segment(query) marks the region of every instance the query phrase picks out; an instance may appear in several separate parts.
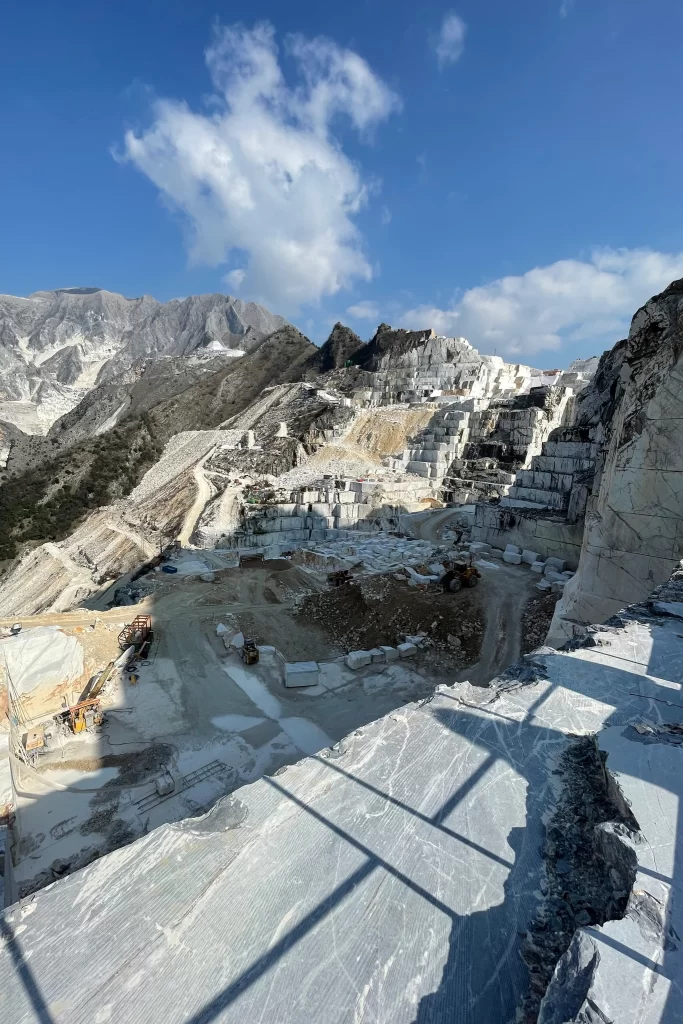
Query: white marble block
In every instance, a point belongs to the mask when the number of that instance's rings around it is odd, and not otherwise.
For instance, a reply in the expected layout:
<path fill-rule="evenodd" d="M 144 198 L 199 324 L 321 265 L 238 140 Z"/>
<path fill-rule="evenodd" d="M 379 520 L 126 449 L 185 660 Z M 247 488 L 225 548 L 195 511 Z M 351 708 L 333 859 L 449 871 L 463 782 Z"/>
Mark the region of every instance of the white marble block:
<path fill-rule="evenodd" d="M 372 663 L 372 657 L 369 651 L 355 651 L 349 653 L 346 657 L 346 664 L 349 669 L 356 670 Z"/>

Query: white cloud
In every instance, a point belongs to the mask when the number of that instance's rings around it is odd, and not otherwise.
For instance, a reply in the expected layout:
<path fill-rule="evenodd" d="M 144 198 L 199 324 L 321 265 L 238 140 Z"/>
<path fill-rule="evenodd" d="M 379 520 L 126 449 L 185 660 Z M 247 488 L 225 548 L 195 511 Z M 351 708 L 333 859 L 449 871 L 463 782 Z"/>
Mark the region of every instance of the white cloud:
<path fill-rule="evenodd" d="M 346 311 L 348 315 L 355 319 L 362 319 L 375 320 L 379 315 L 379 307 L 374 303 L 370 301 L 363 301 L 359 303 L 348 307 Z"/>
<path fill-rule="evenodd" d="M 381 224 L 385 226 L 391 222 L 392 218 L 392 214 L 390 210 L 387 205 L 383 205 L 381 212 Z"/>
<path fill-rule="evenodd" d="M 226 274 L 224 279 L 226 284 L 230 287 L 236 290 L 239 290 L 245 278 L 245 271 L 242 269 L 235 269 Z"/>
<path fill-rule="evenodd" d="M 228 274 L 228 283 L 274 306 L 295 309 L 299 303 L 316 302 L 358 279 L 369 280 L 373 272 L 362 250 L 362 238 L 352 218 L 367 201 L 369 187 L 332 132 L 333 121 L 344 115 L 362 136 L 401 107 L 398 98 L 359 55 L 322 38 L 288 37 L 285 48 L 296 64 L 301 79 L 293 88 L 284 81 L 272 26 L 263 22 L 250 30 L 241 25 L 218 29 L 205 55 L 214 88 L 207 114 L 193 112 L 185 102 L 163 99 L 154 102 L 152 126 L 139 134 L 126 132 L 124 156 L 152 180 L 170 206 L 186 215 L 191 260 L 216 265 L 226 261 L 233 249 L 245 254 L 244 266 Z"/>
<path fill-rule="evenodd" d="M 454 12 L 449 12 L 444 17 L 439 35 L 435 43 L 435 50 L 439 67 L 443 69 L 447 65 L 457 62 L 463 52 L 466 30 L 465 22 Z"/>
<path fill-rule="evenodd" d="M 573 8 L 574 4 L 574 0 L 563 0 L 560 9 L 560 17 L 566 18 L 569 14 Z"/>
<path fill-rule="evenodd" d="M 683 277 L 683 253 L 669 254 L 646 250 L 595 250 L 589 261 L 563 260 L 544 267 L 537 267 L 520 276 L 509 276 L 467 291 L 448 309 L 424 305 L 408 311 L 401 318 L 401 326 L 417 329 L 432 327 L 441 335 L 467 337 L 476 348 L 508 357 L 570 347 L 573 343 L 589 341 L 597 354 L 627 334 L 630 319 L 638 307 L 677 278 Z"/>

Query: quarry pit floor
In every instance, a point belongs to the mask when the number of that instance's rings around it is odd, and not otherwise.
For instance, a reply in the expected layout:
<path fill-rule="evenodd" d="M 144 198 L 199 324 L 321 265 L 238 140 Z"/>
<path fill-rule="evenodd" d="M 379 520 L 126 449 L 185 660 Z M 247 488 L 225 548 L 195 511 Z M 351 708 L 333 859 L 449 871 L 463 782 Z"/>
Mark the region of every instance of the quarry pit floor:
<path fill-rule="evenodd" d="M 523 609 L 534 592 L 528 569 L 501 564 L 483 567 L 479 588 L 457 594 L 424 593 L 374 575 L 356 585 L 366 610 L 361 617 L 374 624 L 376 643 L 397 644 L 396 623 L 428 633 L 427 645 L 414 659 L 351 671 L 342 662 L 349 645 L 334 639 L 343 615 L 335 602 L 349 602 L 350 586 L 331 592 L 323 576 L 281 560 L 222 570 L 211 583 L 196 574 L 154 575 L 155 589 L 141 604 L 99 612 L 84 610 L 23 620 L 24 631 L 36 625 L 56 625 L 86 641 L 91 651 L 100 651 L 103 669 L 120 627 L 141 612 L 151 614 L 156 638 L 149 661 L 138 666 L 134 685 L 125 677 L 104 692 L 105 723 L 100 730 L 69 739 L 38 761 L 37 771 L 11 758 L 18 843 L 12 882 L 16 896 L 23 895 L 158 826 L 205 812 L 223 795 L 332 745 L 408 702 L 429 698 L 437 685 L 463 680 L 484 683 L 519 655 Z M 277 647 L 288 661 L 315 660 L 322 664 L 319 686 L 286 690 L 274 655 L 264 650 L 258 665 L 245 667 L 238 654 L 227 652 L 216 627 L 230 617 L 259 643 Z M 157 800 L 154 780 L 166 771 L 183 782 L 169 799 Z M 44 714 L 50 705 L 46 694 L 35 693 L 36 713 Z M 442 638 L 470 630 L 455 650 Z M 306 614 L 309 602 L 327 609 L 327 618 Z M 378 583 L 391 587 L 388 597 L 377 591 Z M 392 624 L 393 635 L 379 635 Z"/>

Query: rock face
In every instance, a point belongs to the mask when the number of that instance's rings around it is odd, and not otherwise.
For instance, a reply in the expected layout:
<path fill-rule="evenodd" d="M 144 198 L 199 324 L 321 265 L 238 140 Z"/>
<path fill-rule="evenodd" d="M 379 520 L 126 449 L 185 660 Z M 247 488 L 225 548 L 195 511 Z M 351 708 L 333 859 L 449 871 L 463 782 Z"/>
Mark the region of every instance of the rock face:
<path fill-rule="evenodd" d="M 521 385 L 521 380 L 514 384 L 517 377 L 531 377 L 531 368 L 523 368 L 526 372 L 518 373 L 518 366 L 505 363 L 500 357 L 480 355 L 465 338 L 448 338 L 436 336 L 433 330 L 418 332 L 395 330 L 382 323 L 364 351 L 358 354 L 357 359 L 364 369 L 374 371 L 373 399 L 378 405 L 399 401 L 423 400 L 428 397 L 446 395 L 476 398 L 494 397 L 508 390 L 513 391 Z"/>
<path fill-rule="evenodd" d="M 372 340 L 355 354 L 353 361 L 373 374 L 370 400 L 376 405 L 437 399 L 447 403 L 461 397 L 493 400 L 511 397 L 538 387 L 571 387 L 575 394 L 585 386 L 594 371 L 593 360 L 576 361 L 567 371 L 557 370 L 543 371 L 520 364 L 506 363 L 501 357 L 482 355 L 464 338 L 438 337 L 432 329 L 411 332 L 381 324 Z"/>
<path fill-rule="evenodd" d="M 676 282 L 641 308 L 633 318 L 629 337 L 604 358 L 593 383 L 581 397 L 575 430 L 593 431 L 597 446 L 595 477 L 588 503 L 579 570 L 567 586 L 557 608 L 548 641 L 559 645 L 587 623 L 603 621 L 627 604 L 641 600 L 668 577 L 683 551 L 683 280 Z"/>
<path fill-rule="evenodd" d="M 338 322 L 334 327 L 329 337 L 320 350 L 319 361 L 320 371 L 325 373 L 331 370 L 343 367 L 363 346 L 363 342 L 351 329 Z"/>
<path fill-rule="evenodd" d="M 16 424 L 27 433 L 44 433 L 52 422 L 75 406 L 94 385 L 109 380 L 148 357 L 216 354 L 216 342 L 225 353 L 251 351 L 262 339 L 287 323 L 258 305 L 218 294 L 198 296 L 162 303 L 147 295 L 133 300 L 98 288 L 72 288 L 37 292 L 27 298 L 0 295 L 0 419 Z"/>

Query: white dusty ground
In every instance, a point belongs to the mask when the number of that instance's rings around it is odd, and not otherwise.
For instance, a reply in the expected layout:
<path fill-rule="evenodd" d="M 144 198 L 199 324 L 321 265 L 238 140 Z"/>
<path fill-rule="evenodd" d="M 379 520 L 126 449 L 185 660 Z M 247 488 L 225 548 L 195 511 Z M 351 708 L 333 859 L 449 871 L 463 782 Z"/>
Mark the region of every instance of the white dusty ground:
<path fill-rule="evenodd" d="M 323 635 L 290 616 L 299 594 L 326 588 L 325 572 L 281 562 L 221 572 L 232 560 L 230 553 L 188 548 L 170 560 L 176 574 L 150 573 L 152 592 L 146 607 L 105 611 L 100 629 L 117 631 L 140 610 L 152 612 L 158 639 L 151 662 L 139 667 L 136 686 L 119 679 L 106 685 L 103 702 L 107 722 L 97 735 L 60 740 L 57 749 L 40 759 L 40 774 L 14 760 L 16 829 L 20 855 L 14 875 L 14 895 L 37 881 L 43 884 L 66 864 L 76 865 L 110 842 L 111 820 L 122 822 L 133 834 L 202 811 L 225 793 L 336 742 L 356 728 L 414 697 L 428 694 L 434 684 L 430 669 L 417 663 L 372 665 L 353 673 Z M 489 589 L 490 620 L 480 661 L 464 674 L 484 682 L 519 653 L 521 613 L 531 585 L 528 569 L 481 561 L 482 586 Z M 25 622 L 21 635 L 5 640 L 16 688 L 35 683 L 36 667 L 43 683 L 56 684 L 62 668 L 86 683 L 78 639 L 59 630 L 52 615 Z M 215 627 L 226 617 L 248 615 L 250 624 L 268 642 L 281 647 L 291 660 L 312 657 L 320 662 L 319 684 L 300 690 L 284 689 L 278 657 L 263 648 L 259 665 L 246 669 L 236 654 L 228 655 Z M 137 803 L 154 791 L 154 779 L 167 768 L 178 781 L 216 761 L 226 768 L 203 780 L 177 787 L 178 794 L 150 809 Z M 437 512 L 420 527 L 440 541 L 450 519 Z M 158 763 L 136 769 L 135 755 L 162 744 Z M 130 774 L 121 780 L 109 758 L 131 755 Z M 374 534 L 368 540 L 371 554 L 384 545 L 393 551 L 396 539 Z M 50 703 L 43 685 L 40 705 L 48 725 L 61 700 Z M 423 561 L 434 545 L 415 540 L 413 561 Z M 91 630 L 90 618 L 62 617 L 72 628 Z M 502 615 L 505 621 L 506 650 L 502 650 L 496 632 Z M 104 795 L 110 815 L 104 822 L 96 818 Z M 377 572 L 370 556 L 362 572 Z M 201 578 L 216 571 L 218 586 Z M 438 519 L 439 537 L 432 525 Z"/>
<path fill-rule="evenodd" d="M 453 1021 L 481 1024 L 511 1021 L 529 982 L 520 954 L 524 932 L 544 909 L 551 854 L 542 855 L 545 828 L 563 792 L 562 755 L 576 744 L 575 733 L 595 733 L 620 797 L 636 816 L 638 831 L 599 824 L 594 839 L 613 868 L 615 890 L 627 879 L 631 894 L 624 919 L 578 928 L 541 1004 L 540 1024 L 587 1020 L 645 1024 L 681 1022 L 681 831 L 677 809 L 683 790 L 676 727 L 683 707 L 680 619 L 637 613 L 594 634 L 593 645 L 571 652 L 539 651 L 489 691 L 463 686 L 443 690 L 430 702 L 401 709 L 359 730 L 332 754 L 310 758 L 221 800 L 206 817 L 158 828 L 139 841 L 9 909 L 3 921 L 5 945 L 0 957 L 0 997 L 4 1018 L 22 1024 L 52 1020 L 60 1024 L 161 1019 L 173 1024 L 268 1020 L 284 1024 L 361 1021 L 401 1024 Z M 585 865 L 576 863 L 563 876 L 570 895 Z M 87 961 L 90 981 L 82 985 L 82 964 Z"/>
<path fill-rule="evenodd" d="M 335 743 L 358 726 L 416 696 L 429 694 L 432 683 L 419 664 L 375 665 L 354 673 L 340 661 L 322 665 L 318 685 L 301 690 L 284 689 L 281 664 L 275 652 L 264 648 L 258 665 L 245 667 L 237 654 L 228 652 L 215 628 L 225 616 L 248 612 L 261 622 L 259 629 L 275 642 L 291 641 L 290 603 L 271 603 L 272 569 L 236 570 L 220 588 L 197 577 L 212 567 L 209 552 L 182 552 L 175 563 L 180 572 L 164 579 L 165 590 L 156 592 L 151 606 L 157 637 L 151 660 L 137 669 L 138 682 L 131 684 L 125 674 L 108 683 L 103 692 L 104 725 L 96 734 L 55 740 L 50 753 L 39 759 L 40 773 L 13 759 L 16 832 L 20 857 L 13 874 L 14 896 L 35 884 L 51 880 L 51 875 L 112 844 L 112 821 L 132 835 L 206 810 L 221 795 Z M 137 803 L 154 792 L 154 778 L 168 770 L 177 781 L 218 761 L 221 765 L 208 778 L 176 784 L 176 794 L 153 807 Z M 32 629 L 27 621 L 21 636 L 24 649 L 49 635 L 74 643 L 51 624 Z M 313 579 L 292 567 L 278 577 L 294 580 L 280 585 L 285 596 Z M 106 623 L 116 630 L 135 613 L 128 608 L 106 613 Z M 316 644 L 313 653 L 330 649 L 314 631 L 309 638 L 302 626 L 301 642 Z M 138 758 L 148 750 L 159 750 L 158 762 L 146 766 Z"/>

